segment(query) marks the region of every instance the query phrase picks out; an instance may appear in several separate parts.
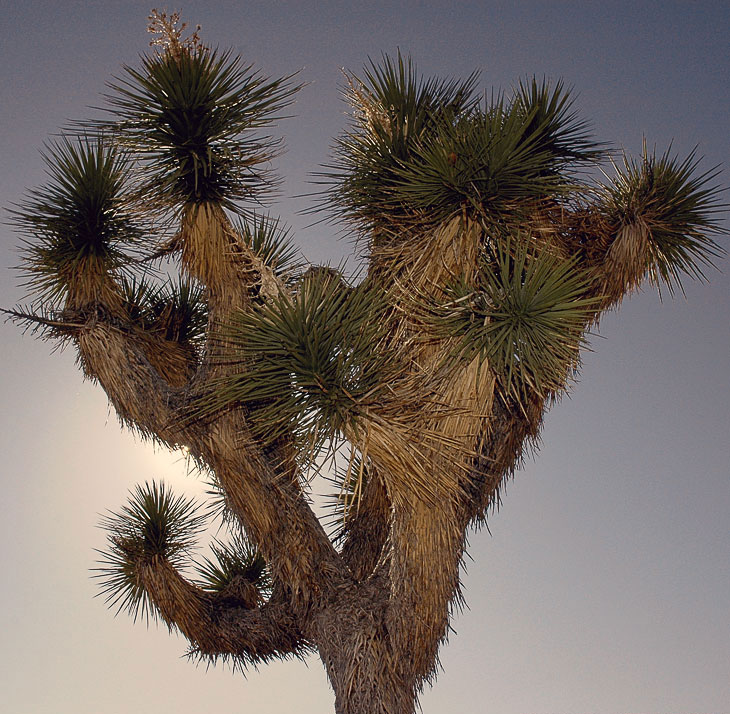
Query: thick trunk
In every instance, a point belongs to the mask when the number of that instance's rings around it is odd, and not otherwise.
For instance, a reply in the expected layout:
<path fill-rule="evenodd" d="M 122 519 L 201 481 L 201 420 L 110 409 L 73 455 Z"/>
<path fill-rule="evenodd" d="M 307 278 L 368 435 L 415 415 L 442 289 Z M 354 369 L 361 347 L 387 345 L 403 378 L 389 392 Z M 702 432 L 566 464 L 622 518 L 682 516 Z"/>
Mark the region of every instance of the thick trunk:
<path fill-rule="evenodd" d="M 327 669 L 335 694 L 335 714 L 414 714 L 416 707 L 416 688 L 415 679 L 411 673 L 404 673 L 384 668 L 382 663 L 388 660 L 388 651 L 384 643 L 374 640 L 366 643 L 367 649 L 366 654 L 358 644 L 355 649 L 341 651 L 336 661 L 331 661 Z"/>
<path fill-rule="evenodd" d="M 402 639 L 402 633 L 392 633 L 388 631 L 387 615 L 390 605 L 389 587 L 383 578 L 375 577 L 368 582 L 355 585 L 347 592 L 340 592 L 332 606 L 313 618 L 312 623 L 318 649 L 335 695 L 335 714 L 413 714 L 421 678 L 412 669 L 412 658 L 403 658 L 393 642 Z"/>

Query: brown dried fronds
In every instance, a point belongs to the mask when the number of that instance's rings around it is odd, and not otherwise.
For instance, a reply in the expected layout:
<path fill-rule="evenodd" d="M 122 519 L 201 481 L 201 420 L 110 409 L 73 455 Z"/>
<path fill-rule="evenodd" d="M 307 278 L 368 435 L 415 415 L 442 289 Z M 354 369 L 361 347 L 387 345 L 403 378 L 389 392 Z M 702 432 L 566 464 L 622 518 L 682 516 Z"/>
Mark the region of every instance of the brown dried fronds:
<path fill-rule="evenodd" d="M 410 508 L 413 502 L 422 501 L 432 508 L 460 499 L 466 478 L 476 458 L 478 439 L 489 416 L 494 392 L 494 375 L 476 359 L 465 363 L 448 358 L 452 348 L 449 338 L 431 334 L 424 338 L 422 312 L 414 308 L 424 300 L 442 298 L 447 284 L 456 277 L 476 270 L 483 235 L 481 226 L 463 216 L 457 216 L 425 235 L 416 235 L 378 247 L 373 259 L 369 279 L 389 286 L 387 299 L 390 304 L 388 347 L 392 361 L 402 367 L 397 379 L 390 380 L 386 391 L 378 394 L 378 402 L 370 405 L 358 417 L 355 432 L 346 434 L 350 441 L 380 469 L 388 495 L 396 510 Z"/>
<path fill-rule="evenodd" d="M 167 559 L 162 556 L 154 556 L 135 566 L 137 578 L 152 602 L 160 616 L 170 628 L 176 627 L 189 639 L 196 641 L 206 638 L 204 634 L 209 626 L 207 622 L 205 603 L 207 596 L 202 590 L 186 581 Z"/>
<path fill-rule="evenodd" d="M 467 275 L 476 270 L 480 248 L 483 238 L 483 229 L 478 223 L 462 215 L 458 215 L 429 231 L 404 231 L 386 240 L 381 239 L 371 244 L 371 265 L 370 274 L 378 277 L 383 284 L 395 283 L 394 301 L 412 302 L 411 296 L 440 289 L 456 276 Z"/>
<path fill-rule="evenodd" d="M 285 472 L 276 472 L 251 434 L 241 413 L 231 409 L 220 415 L 210 427 L 200 450 L 206 462 L 214 471 L 221 488 L 225 491 L 228 505 L 268 563 L 274 578 L 289 585 L 294 599 L 309 600 L 318 589 L 317 583 L 319 574 L 331 567 L 336 554 L 306 502 L 297 483 Z M 285 534 L 291 547 L 278 549 L 271 533 L 281 533 L 282 523 L 291 529 Z"/>
<path fill-rule="evenodd" d="M 59 279 L 65 281 L 66 291 L 65 308 L 74 311 L 83 310 L 98 306 L 103 307 L 108 313 L 119 314 L 122 306 L 122 299 L 118 283 L 110 273 L 104 259 L 91 253 L 79 259 L 73 265 L 65 266 L 59 273 Z"/>
<path fill-rule="evenodd" d="M 76 337 L 79 350 L 79 360 L 86 375 L 102 384 L 122 423 L 144 436 L 153 438 L 174 448 L 178 445 L 178 430 L 172 422 L 176 417 L 176 411 L 171 392 L 171 386 L 150 361 L 148 354 L 153 348 L 147 338 L 136 340 L 133 333 L 103 320 L 91 320 L 85 324 Z M 177 360 L 170 361 L 160 353 L 157 361 L 160 368 L 168 368 L 176 374 Z"/>
<path fill-rule="evenodd" d="M 195 373 L 198 363 L 198 358 L 194 348 L 190 345 L 182 344 L 173 340 L 165 340 L 157 336 L 142 332 L 138 337 L 140 345 L 151 365 L 168 384 L 173 387 L 182 387 L 189 383 Z"/>
<path fill-rule="evenodd" d="M 157 614 L 170 628 L 180 630 L 192 647 L 191 653 L 214 662 L 221 658 L 243 668 L 249 663 L 265 662 L 275 658 L 284 658 L 300 651 L 306 646 L 290 613 L 283 613 L 280 604 L 268 605 L 246 587 L 233 587 L 221 594 L 210 593 L 189 582 L 163 557 L 154 557 L 136 566 L 136 575 L 140 585 L 146 592 Z M 249 588 L 256 588 L 248 583 Z"/>
<path fill-rule="evenodd" d="M 390 568 L 392 588 L 392 604 L 389 610 L 389 630 L 392 634 L 396 656 L 409 662 L 409 668 L 427 681 L 431 678 L 437 665 L 438 646 L 447 638 L 450 605 L 459 598 L 459 568 L 463 551 L 463 534 L 453 502 L 444 502 L 438 509 L 416 500 L 408 508 L 396 512 L 391 537 L 392 549 Z"/>
<path fill-rule="evenodd" d="M 428 409 L 422 402 L 412 404 L 402 401 L 398 410 L 395 402 L 389 406 L 388 412 L 371 410 L 358 419 L 357 431 L 347 433 L 349 440 L 381 470 L 390 501 L 397 507 L 404 506 L 413 499 L 421 500 L 434 506 L 451 497 L 459 484 L 458 470 L 465 467 L 465 455 L 461 453 L 462 445 L 460 440 L 451 438 L 437 429 L 429 429 L 418 420 L 416 406 Z M 453 465 L 444 471 L 437 467 L 441 457 Z M 435 460 L 437 453 L 442 456 Z M 357 491 L 362 487 L 355 485 Z"/>
<path fill-rule="evenodd" d="M 176 11 L 168 15 L 165 10 L 152 9 L 148 17 L 149 23 L 147 32 L 160 36 L 150 41 L 150 46 L 162 48 L 162 53 L 168 53 L 178 60 L 185 53 L 194 54 L 205 48 L 200 41 L 199 33 L 201 26 L 197 25 L 195 31 L 185 38 L 183 34 L 189 25 L 184 22 L 180 24 L 180 12 Z"/>
<path fill-rule="evenodd" d="M 383 478 L 379 470 L 370 462 L 367 467 L 367 476 L 360 496 L 354 504 L 349 518 L 341 524 L 341 529 L 335 533 L 335 538 L 343 541 L 341 554 L 356 581 L 363 581 L 374 572 L 382 557 L 387 556 L 384 547 L 389 535 L 392 516 L 392 509 Z"/>
<path fill-rule="evenodd" d="M 524 227 L 539 247 L 557 250 L 559 254 L 567 258 L 578 257 L 581 264 L 587 267 L 593 266 L 603 261 L 611 240 L 612 233 L 615 229 L 615 224 L 607 219 L 604 212 L 584 201 L 580 201 L 570 206 L 556 203 L 541 205 L 535 209 L 532 219 Z"/>
<path fill-rule="evenodd" d="M 603 288 L 602 292 L 614 302 L 620 301 L 623 296 L 636 290 L 649 270 L 649 228 L 644 220 L 639 218 L 633 222 L 621 225 L 606 254 L 605 261 L 602 267 L 603 279 Z"/>
<path fill-rule="evenodd" d="M 600 207 L 585 206 L 574 210 L 564 211 L 561 218 L 562 226 L 559 238 L 569 256 L 577 256 L 580 265 L 591 271 L 595 276 L 592 288 L 594 294 L 600 298 L 599 312 L 619 303 L 624 296 L 637 290 L 650 269 L 651 258 L 650 227 L 645 219 L 637 217 L 629 221 L 611 220 Z"/>

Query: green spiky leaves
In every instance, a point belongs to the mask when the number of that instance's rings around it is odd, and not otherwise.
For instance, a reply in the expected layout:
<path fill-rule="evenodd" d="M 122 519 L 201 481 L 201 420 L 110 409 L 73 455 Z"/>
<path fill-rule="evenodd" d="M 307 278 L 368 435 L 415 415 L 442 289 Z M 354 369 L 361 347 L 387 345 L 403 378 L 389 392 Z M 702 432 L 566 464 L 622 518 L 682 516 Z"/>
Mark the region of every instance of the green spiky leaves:
<path fill-rule="evenodd" d="M 284 434 L 293 434 L 311 455 L 328 440 L 334 438 L 384 387 L 389 368 L 387 355 L 382 348 L 385 332 L 383 317 L 384 303 L 381 293 L 363 285 L 350 289 L 335 270 L 321 268 L 310 272 L 302 278 L 293 297 L 284 294 L 246 313 L 239 313 L 229 328 L 221 336 L 225 359 L 239 362 L 242 370 L 220 382 L 211 396 L 201 407 L 204 412 L 236 404 L 244 404 L 250 410 L 256 433 L 267 442 L 272 442 Z"/>
<path fill-rule="evenodd" d="M 290 277 L 301 265 L 299 250 L 294 244 L 288 231 L 279 221 L 266 216 L 241 217 L 237 222 L 235 227 L 244 244 L 278 277 L 285 279 Z"/>
<path fill-rule="evenodd" d="M 681 276 L 704 279 L 703 268 L 714 265 L 713 261 L 725 253 L 711 237 L 725 232 L 716 217 L 726 207 L 719 200 L 722 189 L 714 183 L 720 171 L 716 168 L 702 173 L 698 171 L 699 159 L 694 150 L 683 161 L 671 153 L 671 149 L 659 156 L 654 153 L 649 154 L 645 147 L 642 159 L 637 160 L 624 156 L 622 165 L 614 165 L 616 175 L 603 189 L 602 208 L 610 220 L 617 226 L 637 226 L 646 231 L 648 241 L 646 254 L 639 256 L 643 263 L 639 268 L 642 275 L 647 270 L 653 283 L 666 285 L 671 293 L 677 285 L 681 287 Z"/>
<path fill-rule="evenodd" d="M 211 548 L 215 560 L 204 558 L 198 569 L 203 587 L 207 590 L 229 598 L 238 600 L 248 607 L 254 607 L 269 591 L 271 584 L 270 575 L 265 560 L 259 551 L 241 537 L 236 537 L 228 545 L 217 542 Z"/>
<path fill-rule="evenodd" d="M 153 284 L 143 280 L 124 280 L 120 287 L 122 293 L 124 309 L 130 321 L 147 332 L 159 334 L 163 339 L 184 344 L 197 345 L 204 340 L 208 319 L 207 306 L 205 302 L 202 287 L 186 279 L 171 280 L 163 284 Z"/>
<path fill-rule="evenodd" d="M 557 156 L 545 140 L 545 128 L 542 123 L 533 127 L 538 107 L 525 109 L 520 102 L 507 106 L 501 99 L 492 106 L 476 109 L 468 115 L 453 120 L 439 122 L 433 136 L 415 149 L 410 160 L 399 167 L 392 192 L 402 206 L 407 206 L 414 216 L 424 217 L 432 224 L 442 223 L 461 211 L 492 220 L 508 215 L 519 216 L 521 208 L 547 198 L 563 196 L 572 186 L 561 173 L 562 157 Z"/>
<path fill-rule="evenodd" d="M 271 124 L 279 111 L 287 105 L 298 88 L 290 83 L 290 77 L 270 80 L 243 63 L 229 51 L 223 53 L 197 46 L 177 53 L 169 52 L 143 57 L 141 69 L 126 68 L 126 77 L 109 86 L 115 92 L 108 98 L 118 119 L 112 126 L 120 132 L 119 137 L 143 161 L 145 172 L 142 194 L 166 207 L 210 202 L 233 209 L 237 200 L 257 200 L 273 186 L 271 178 L 262 166 L 277 154 L 279 141 L 258 134 L 257 130 Z"/>
<path fill-rule="evenodd" d="M 588 123 L 580 118 L 573 108 L 574 98 L 561 79 L 552 85 L 544 78 L 540 83 L 534 77 L 529 81 L 520 81 L 513 100 L 514 108 L 527 120 L 524 130 L 524 138 L 544 155 L 546 171 L 558 171 L 575 164 L 593 164 L 604 156 L 604 145 L 595 141 L 591 135 Z"/>
<path fill-rule="evenodd" d="M 50 146 L 45 156 L 50 181 L 44 186 L 31 191 L 29 199 L 13 212 L 15 222 L 28 237 L 24 248 L 22 268 L 28 277 L 27 284 L 45 300 L 57 306 L 70 296 L 78 301 L 98 299 L 104 290 L 105 276 L 122 268 L 131 258 L 125 250 L 133 247 L 143 234 L 142 225 L 126 197 L 129 180 L 128 162 L 125 156 L 103 138 L 71 140 L 64 138 Z"/>
<path fill-rule="evenodd" d="M 391 193 L 400 182 L 399 173 L 402 165 L 412 157 L 414 151 L 434 133 L 436 124 L 445 112 L 453 118 L 473 107 L 476 73 L 463 82 L 436 79 L 424 80 L 419 77 L 412 61 L 398 54 L 396 60 L 385 55 L 380 66 L 371 61 L 364 73 L 364 80 L 352 78 L 344 99 L 355 109 L 354 126 L 336 144 L 336 162 L 326 179 L 331 183 L 330 198 L 333 205 L 346 210 L 351 216 L 367 225 L 377 223 L 391 211 L 396 211 L 400 200 Z"/>
<path fill-rule="evenodd" d="M 579 350 L 584 344 L 584 331 L 594 315 L 599 299 L 585 296 L 591 279 L 577 268 L 575 260 L 566 260 L 545 249 L 538 252 L 523 239 L 517 242 L 508 241 L 503 248 L 496 242 L 492 258 L 483 260 L 476 287 L 461 282 L 450 287 L 451 300 L 439 308 L 434 323 L 439 331 L 456 338 L 455 354 L 461 359 L 471 360 L 479 354 L 497 375 L 503 394 L 522 404 L 530 393 L 543 398 L 564 389 L 569 372 L 577 366 Z"/>
<path fill-rule="evenodd" d="M 567 171 L 576 164 L 596 161 L 602 153 L 572 109 L 572 97 L 560 81 L 553 88 L 546 82 L 521 84 L 510 103 L 500 96 L 490 102 L 474 100 L 475 74 L 464 82 L 419 79 L 411 62 L 399 56 L 396 61 L 386 57 L 380 67 L 373 65 L 366 73 L 366 81 L 352 85 L 345 98 L 356 108 L 355 127 L 337 142 L 337 162 L 329 175 L 331 204 L 342 209 L 364 227 L 384 227 L 393 222 L 421 227 L 437 225 L 464 210 L 492 219 L 514 213 L 527 203 L 561 196 L 577 187 Z"/>
<path fill-rule="evenodd" d="M 101 552 L 102 558 L 97 576 L 101 582 L 101 592 L 111 606 L 120 610 L 126 610 L 136 619 L 140 614 L 146 617 L 155 612 L 147 596 L 141 569 L 155 559 L 163 559 L 175 568 L 186 564 L 186 556 L 194 545 L 196 537 L 204 524 L 204 517 L 200 515 L 194 502 L 179 496 L 174 496 L 164 483 L 147 483 L 142 486 L 137 486 L 131 494 L 128 502 L 118 513 L 113 513 L 102 521 L 102 527 L 108 532 L 108 545 L 106 551 Z"/>

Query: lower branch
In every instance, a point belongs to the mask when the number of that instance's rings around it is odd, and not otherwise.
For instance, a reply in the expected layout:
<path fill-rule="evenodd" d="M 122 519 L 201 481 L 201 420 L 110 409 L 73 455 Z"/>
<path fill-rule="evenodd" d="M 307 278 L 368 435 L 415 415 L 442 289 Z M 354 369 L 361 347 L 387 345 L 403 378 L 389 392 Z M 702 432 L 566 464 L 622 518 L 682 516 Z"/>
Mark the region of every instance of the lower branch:
<path fill-rule="evenodd" d="M 189 397 L 185 391 L 172 389 L 160 376 L 133 337 L 114 325 L 95 319 L 79 333 L 77 339 L 82 363 L 87 374 L 98 380 L 122 420 L 142 433 L 165 443 L 171 447 L 186 446 L 194 457 L 207 464 L 215 473 L 228 498 L 229 504 L 250 538 L 259 548 L 269 564 L 276 579 L 285 584 L 304 602 L 309 602 L 323 590 L 350 577 L 343 562 L 289 474 L 280 475 L 251 437 L 243 416 L 234 410 L 227 411 L 206 422 L 181 419 L 181 413 Z"/>
<path fill-rule="evenodd" d="M 191 643 L 193 651 L 205 657 L 230 656 L 247 663 L 265 662 L 270 659 L 302 654 L 307 649 L 307 645 L 287 604 L 281 599 L 273 599 L 260 607 L 249 609 L 236 602 L 227 602 L 226 598 L 205 591 L 185 580 L 164 556 L 153 556 L 135 565 L 135 575 L 161 619 L 171 628 L 178 629 Z"/>

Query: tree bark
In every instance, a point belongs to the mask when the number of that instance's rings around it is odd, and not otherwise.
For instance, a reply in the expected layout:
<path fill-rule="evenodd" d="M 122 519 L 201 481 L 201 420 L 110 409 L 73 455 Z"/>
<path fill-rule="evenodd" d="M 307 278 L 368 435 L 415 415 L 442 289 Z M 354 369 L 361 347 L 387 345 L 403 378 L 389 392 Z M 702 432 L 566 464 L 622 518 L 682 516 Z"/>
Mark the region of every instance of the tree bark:
<path fill-rule="evenodd" d="M 391 588 L 386 572 L 380 572 L 365 582 L 356 584 L 338 593 L 338 597 L 321 613 L 312 618 L 310 628 L 335 694 L 335 710 L 337 714 L 413 714 L 421 681 L 410 665 L 413 658 L 402 658 L 401 647 L 397 646 L 398 634 L 389 629 L 388 614 L 392 606 Z"/>

